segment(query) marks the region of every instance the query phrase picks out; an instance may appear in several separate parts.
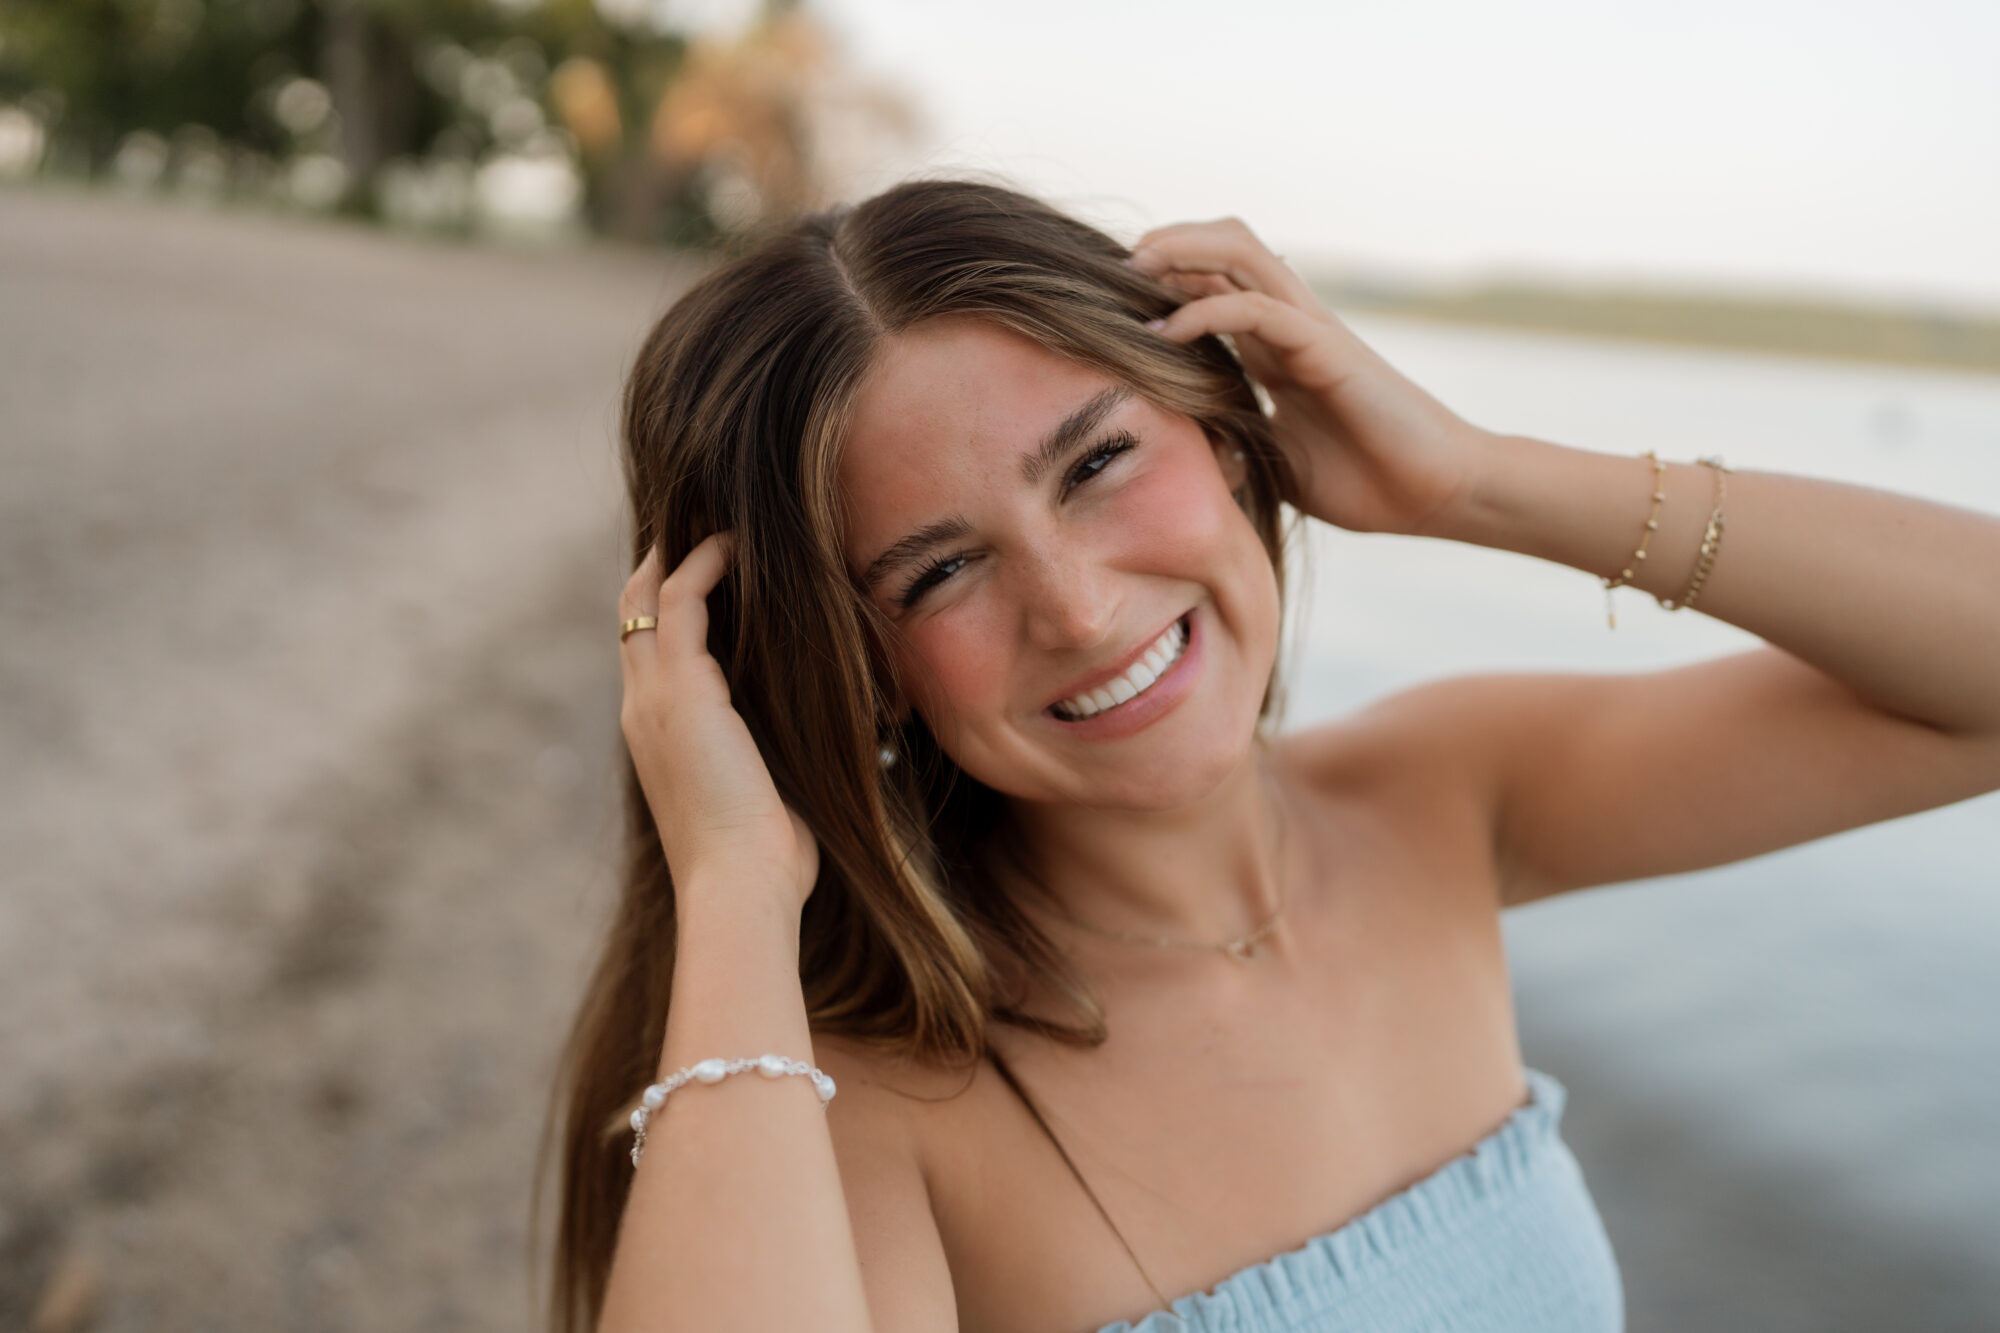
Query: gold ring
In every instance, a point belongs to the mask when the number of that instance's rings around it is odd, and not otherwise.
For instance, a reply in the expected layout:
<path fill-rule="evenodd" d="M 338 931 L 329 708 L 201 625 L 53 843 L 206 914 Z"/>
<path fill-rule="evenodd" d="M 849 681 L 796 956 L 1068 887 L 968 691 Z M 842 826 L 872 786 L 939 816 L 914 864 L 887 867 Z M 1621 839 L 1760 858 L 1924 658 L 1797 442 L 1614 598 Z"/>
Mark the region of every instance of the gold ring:
<path fill-rule="evenodd" d="M 620 642 L 632 633 L 640 630 L 655 629 L 658 623 L 657 618 L 652 616 L 642 616 L 626 620 L 621 623 Z"/>

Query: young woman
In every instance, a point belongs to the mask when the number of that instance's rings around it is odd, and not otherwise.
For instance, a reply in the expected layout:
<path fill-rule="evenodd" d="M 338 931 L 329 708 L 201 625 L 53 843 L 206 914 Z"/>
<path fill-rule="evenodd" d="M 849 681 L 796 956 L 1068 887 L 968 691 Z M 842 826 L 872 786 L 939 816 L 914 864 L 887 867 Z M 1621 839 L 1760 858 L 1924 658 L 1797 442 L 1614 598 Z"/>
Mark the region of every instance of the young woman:
<path fill-rule="evenodd" d="M 2000 787 L 2000 522 L 1968 511 L 1802 477 L 1577 450 L 1472 426 L 1374 356 L 1238 221 L 1167 226 L 1125 247 L 1027 197 L 989 185 L 933 180 L 799 221 L 704 279 L 659 321 L 629 377 L 624 427 L 637 568 L 620 599 L 630 834 L 624 896 L 575 1029 L 564 1074 L 554 1318 L 558 1328 L 877 1330 L 1617 1330 L 1624 1320 L 1616 1263 L 1558 1123 L 1565 1089 L 1520 1061 L 1498 917 L 1504 907 L 1557 893 L 1721 864 Z M 1428 683 L 1308 732 L 1271 732 L 1287 514 L 1352 528 L 1473 542 L 1559 561 L 1744 627 L 1768 646 L 1686 667 L 1626 676 L 1509 673 Z"/>

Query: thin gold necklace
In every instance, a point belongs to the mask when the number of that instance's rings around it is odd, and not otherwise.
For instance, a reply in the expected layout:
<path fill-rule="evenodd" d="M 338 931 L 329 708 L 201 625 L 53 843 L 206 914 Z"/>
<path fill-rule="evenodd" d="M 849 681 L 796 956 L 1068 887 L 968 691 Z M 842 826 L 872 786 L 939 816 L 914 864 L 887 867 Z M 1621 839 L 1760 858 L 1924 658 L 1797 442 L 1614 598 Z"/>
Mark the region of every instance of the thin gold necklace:
<path fill-rule="evenodd" d="M 1274 856 L 1279 882 L 1279 902 L 1268 917 L 1250 933 L 1221 943 L 1179 940 L 1120 931 L 1089 924 L 1076 917 L 1063 902 L 1036 881 L 1044 894 L 1073 925 L 1088 932 L 1108 938 L 1155 947 L 1219 951 L 1239 961 L 1248 961 L 1253 957 L 1255 945 L 1275 928 L 1287 905 L 1288 899 L 1284 861 L 1290 820 L 1281 795 L 1274 793 L 1279 822 L 1278 838 Z"/>

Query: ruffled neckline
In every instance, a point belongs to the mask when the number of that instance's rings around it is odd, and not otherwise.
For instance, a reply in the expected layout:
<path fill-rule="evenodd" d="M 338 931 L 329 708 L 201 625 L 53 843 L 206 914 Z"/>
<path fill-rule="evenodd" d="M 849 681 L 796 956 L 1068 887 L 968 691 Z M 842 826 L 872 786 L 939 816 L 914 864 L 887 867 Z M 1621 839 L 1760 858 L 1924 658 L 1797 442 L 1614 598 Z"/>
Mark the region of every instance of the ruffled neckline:
<path fill-rule="evenodd" d="M 1420 1243 L 1429 1243 L 1472 1222 L 1491 1202 L 1515 1195 L 1527 1185 L 1557 1140 L 1568 1089 L 1553 1076 L 1529 1066 L 1523 1069 L 1530 1096 L 1495 1130 L 1429 1175 L 1331 1231 L 1314 1236 L 1295 1249 L 1237 1270 L 1206 1290 L 1176 1298 L 1167 1310 L 1155 1310 L 1135 1324 L 1124 1320 L 1103 1326 L 1095 1333 L 1180 1333 L 1189 1328 L 1232 1327 L 1245 1310 L 1295 1308 L 1303 1298 L 1320 1308 L 1358 1286 L 1383 1265 Z"/>

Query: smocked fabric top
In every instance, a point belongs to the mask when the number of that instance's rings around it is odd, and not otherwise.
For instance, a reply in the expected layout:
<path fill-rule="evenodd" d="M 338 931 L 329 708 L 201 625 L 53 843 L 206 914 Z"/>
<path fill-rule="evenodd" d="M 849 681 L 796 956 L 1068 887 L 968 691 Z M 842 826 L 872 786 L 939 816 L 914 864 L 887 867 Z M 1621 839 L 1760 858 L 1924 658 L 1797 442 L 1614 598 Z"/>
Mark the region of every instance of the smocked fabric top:
<path fill-rule="evenodd" d="M 1525 1073 L 1531 1097 L 1498 1129 L 1431 1175 L 1302 1247 L 1235 1272 L 1205 1292 L 1186 1295 L 1135 1323 L 1106 1324 L 1098 1333 L 1575 1333 L 1623 1333 L 1623 1289 L 1613 1252 L 1576 1160 L 1558 1132 L 1568 1090 L 1552 1075 L 1530 1068 Z"/>

